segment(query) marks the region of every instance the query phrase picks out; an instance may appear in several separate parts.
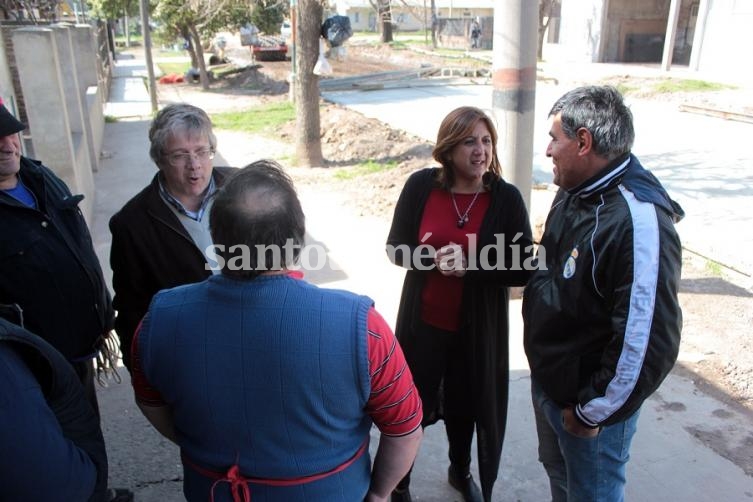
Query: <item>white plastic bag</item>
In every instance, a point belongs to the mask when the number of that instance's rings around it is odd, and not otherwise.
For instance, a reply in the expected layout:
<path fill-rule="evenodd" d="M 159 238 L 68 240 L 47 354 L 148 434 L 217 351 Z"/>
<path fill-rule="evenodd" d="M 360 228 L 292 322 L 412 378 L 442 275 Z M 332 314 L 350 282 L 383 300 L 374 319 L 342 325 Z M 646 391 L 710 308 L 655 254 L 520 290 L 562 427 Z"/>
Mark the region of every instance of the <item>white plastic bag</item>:
<path fill-rule="evenodd" d="M 312 72 L 316 75 L 328 75 L 332 74 L 332 68 L 325 56 L 325 47 L 324 40 L 320 38 L 319 41 L 319 54 L 317 62 Z"/>

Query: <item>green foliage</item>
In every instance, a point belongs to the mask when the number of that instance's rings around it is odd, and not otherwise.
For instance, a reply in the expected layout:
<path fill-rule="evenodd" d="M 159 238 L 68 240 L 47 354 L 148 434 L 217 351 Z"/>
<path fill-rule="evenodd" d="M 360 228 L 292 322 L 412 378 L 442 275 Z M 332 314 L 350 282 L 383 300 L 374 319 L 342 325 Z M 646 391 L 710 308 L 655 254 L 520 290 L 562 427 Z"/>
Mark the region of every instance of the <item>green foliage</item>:
<path fill-rule="evenodd" d="M 251 14 L 251 22 L 262 32 L 268 34 L 275 34 L 279 33 L 281 24 L 283 20 L 289 14 L 289 6 L 287 1 L 281 2 L 278 0 L 256 0 L 255 5 Z"/>
<path fill-rule="evenodd" d="M 393 169 L 397 166 L 397 162 L 393 160 L 381 162 L 370 160 L 353 168 L 348 169 L 338 170 L 334 175 L 335 179 L 345 180 L 349 180 L 374 173 L 381 172 Z"/>
<path fill-rule="evenodd" d="M 139 0 L 88 0 L 88 8 L 91 16 L 96 18 L 105 19 L 118 19 L 126 16 L 133 17 L 137 17 L 140 12 L 140 5 Z"/>
<path fill-rule="evenodd" d="M 280 126 L 295 119 L 295 107 L 293 103 L 286 101 L 284 102 L 272 103 L 244 110 L 211 114 L 211 118 L 215 128 L 240 132 L 253 133 L 274 134 L 276 129 Z"/>
<path fill-rule="evenodd" d="M 248 0 L 222 0 L 218 2 L 209 0 L 200 0 L 189 2 L 182 0 L 161 0 L 155 5 L 154 18 L 160 22 L 162 32 L 160 36 L 167 40 L 181 38 L 188 33 L 188 27 L 195 27 L 203 40 L 211 40 L 217 32 L 227 29 L 233 31 L 250 21 L 251 9 Z"/>

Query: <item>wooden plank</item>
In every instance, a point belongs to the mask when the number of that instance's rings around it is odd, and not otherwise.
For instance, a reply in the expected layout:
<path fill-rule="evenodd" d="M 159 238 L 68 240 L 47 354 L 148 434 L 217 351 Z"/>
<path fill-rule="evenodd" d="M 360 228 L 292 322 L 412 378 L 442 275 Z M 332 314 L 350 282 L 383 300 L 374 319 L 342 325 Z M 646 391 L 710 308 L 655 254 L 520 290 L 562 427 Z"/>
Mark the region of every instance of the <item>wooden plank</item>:
<path fill-rule="evenodd" d="M 753 123 L 753 115 L 734 111 L 689 104 L 680 104 L 678 108 L 681 111 L 685 112 L 701 114 L 729 120 L 742 121 L 742 122 Z"/>

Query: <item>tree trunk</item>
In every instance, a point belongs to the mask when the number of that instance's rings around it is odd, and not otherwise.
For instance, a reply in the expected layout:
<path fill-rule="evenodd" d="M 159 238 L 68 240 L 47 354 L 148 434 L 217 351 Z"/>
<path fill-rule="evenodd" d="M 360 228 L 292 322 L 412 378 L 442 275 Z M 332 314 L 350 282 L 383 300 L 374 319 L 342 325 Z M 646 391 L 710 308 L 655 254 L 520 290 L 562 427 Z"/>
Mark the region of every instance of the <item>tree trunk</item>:
<path fill-rule="evenodd" d="M 432 21 L 431 30 L 432 42 L 432 46 L 435 50 L 437 47 L 437 36 L 438 22 L 436 9 L 435 0 L 431 0 L 431 11 Z"/>
<path fill-rule="evenodd" d="M 194 24 L 190 24 L 188 28 L 191 34 L 198 64 L 198 68 L 200 73 L 200 82 L 203 90 L 209 90 L 209 76 L 208 76 L 204 59 L 203 49 L 199 33 Z"/>
<path fill-rule="evenodd" d="M 542 29 L 543 28 L 539 27 L 538 34 L 537 57 L 537 61 L 542 61 L 543 55 L 543 44 L 545 32 L 546 28 Z"/>
<path fill-rule="evenodd" d="M 129 49 L 131 45 L 130 40 L 130 36 L 129 17 L 127 13 L 126 13 L 124 17 L 124 30 L 126 39 L 125 42 L 125 47 Z"/>
<path fill-rule="evenodd" d="M 191 34 L 187 27 L 181 28 L 181 35 L 187 43 L 187 47 L 186 49 L 189 53 L 191 61 L 191 67 L 198 69 L 199 67 L 198 58 L 196 54 L 195 47 Z"/>
<path fill-rule="evenodd" d="M 551 16 L 556 0 L 539 0 L 538 25 L 538 34 L 537 57 L 538 61 L 542 60 L 543 52 L 543 46 L 545 33 L 551 19 Z"/>
<path fill-rule="evenodd" d="M 299 166 L 318 167 L 325 167 L 321 145 L 320 118 L 319 102 L 320 98 L 318 76 L 314 74 L 313 70 L 318 58 L 323 7 L 319 0 L 299 0 L 296 16 L 296 71 L 295 80 L 296 126 L 296 159 Z"/>
<path fill-rule="evenodd" d="M 382 34 L 381 39 L 382 43 L 388 43 L 393 41 L 392 19 L 390 9 L 390 0 L 377 0 L 378 10 L 378 19 L 380 20 L 382 27 Z"/>

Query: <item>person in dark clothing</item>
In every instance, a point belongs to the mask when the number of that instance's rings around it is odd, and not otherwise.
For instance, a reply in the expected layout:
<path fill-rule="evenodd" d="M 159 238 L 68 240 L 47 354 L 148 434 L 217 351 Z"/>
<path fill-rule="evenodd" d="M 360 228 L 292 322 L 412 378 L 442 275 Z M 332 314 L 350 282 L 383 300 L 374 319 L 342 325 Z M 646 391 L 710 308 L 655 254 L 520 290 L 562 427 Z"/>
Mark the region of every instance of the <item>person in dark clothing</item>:
<path fill-rule="evenodd" d="M 27 328 L 53 346 L 70 362 L 83 386 L 85 394 L 95 412 L 99 414 L 94 379 L 94 357 L 103 352 L 111 362 L 115 357 L 107 340 L 113 325 L 113 310 L 109 292 L 83 215 L 78 206 L 84 196 L 72 195 L 65 183 L 39 161 L 29 159 L 21 155 L 21 145 L 18 133 L 26 127 L 0 104 L 0 220 L 2 224 L 0 235 L 0 303 L 18 305 L 23 311 Z M 133 496 L 126 489 L 112 496 Z"/>
<path fill-rule="evenodd" d="M 531 275 L 526 266 L 532 262 L 533 244 L 527 210 L 519 191 L 501 178 L 501 167 L 496 153 L 497 134 L 492 121 L 481 109 L 462 107 L 449 113 L 440 125 L 433 157 L 442 167 L 425 169 L 410 175 L 399 197 L 387 241 L 387 251 L 391 262 L 407 268 L 396 324 L 396 334 L 408 361 L 424 405 L 423 427 L 444 419 L 449 445 L 449 483 L 462 493 L 464 500 L 490 500 L 498 471 L 506 423 L 509 372 L 508 349 L 508 286 L 523 286 Z M 470 474 L 471 448 L 474 429 L 477 434 L 481 491 Z M 408 474 L 392 494 L 392 501 L 411 500 Z"/>
<path fill-rule="evenodd" d="M 538 254 L 543 266 L 537 269 L 526 288 L 523 301 L 524 343 L 531 371 L 532 395 L 539 442 L 539 458 L 548 474 L 553 501 L 620 501 L 624 499 L 625 470 L 642 403 L 658 388 L 675 363 L 679 351 L 682 317 L 678 296 L 682 256 L 681 243 L 673 225 L 683 217 L 683 210 L 672 201 L 658 180 L 631 153 L 634 136 L 632 114 L 617 90 L 608 86 L 588 86 L 575 89 L 562 96 L 551 109 L 550 142 L 546 153 L 554 163 L 554 181 L 560 188 L 549 213 Z"/>
<path fill-rule="evenodd" d="M 470 28 L 471 48 L 480 48 L 481 29 L 480 20 L 477 18 L 472 21 Z"/>
<path fill-rule="evenodd" d="M 100 502 L 107 500 L 107 460 L 104 441 L 98 417 L 85 395 L 83 387 L 69 362 L 55 349 L 41 338 L 24 329 L 18 323 L 22 322 L 21 309 L 16 305 L 0 305 L 0 452 L 0 483 L 3 500 L 55 500 Z"/>
<path fill-rule="evenodd" d="M 209 232 L 208 217 L 213 195 L 235 169 L 227 167 L 212 167 L 217 144 L 210 119 L 204 111 L 190 104 L 180 103 L 170 105 L 162 109 L 153 120 L 149 131 L 150 155 L 158 169 L 150 184 L 130 200 L 110 219 L 109 226 L 112 236 L 110 260 L 113 273 L 114 305 L 117 311 L 115 328 L 121 343 L 124 364 L 131 371 L 131 343 L 135 330 L 146 312 L 153 295 L 160 290 L 204 280 L 212 274 L 209 265 L 214 256 L 205 254 L 212 244 Z"/>

